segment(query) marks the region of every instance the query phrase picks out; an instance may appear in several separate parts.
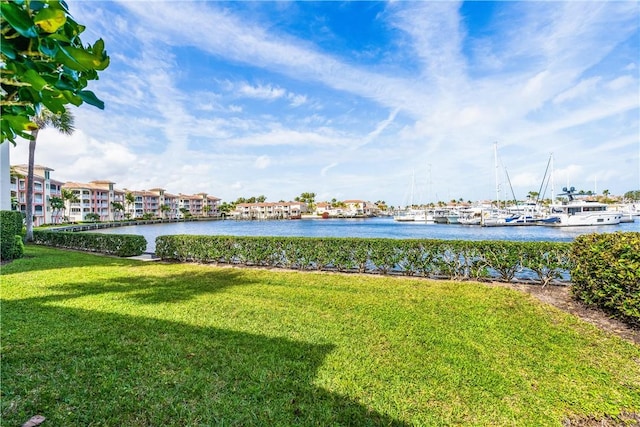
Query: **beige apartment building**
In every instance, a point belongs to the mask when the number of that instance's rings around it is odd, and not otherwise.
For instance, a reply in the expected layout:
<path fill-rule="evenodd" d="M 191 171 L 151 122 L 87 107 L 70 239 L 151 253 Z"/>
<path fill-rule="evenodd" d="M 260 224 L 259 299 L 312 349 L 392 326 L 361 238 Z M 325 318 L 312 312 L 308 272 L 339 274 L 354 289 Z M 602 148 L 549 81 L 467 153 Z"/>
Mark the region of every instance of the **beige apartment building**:
<path fill-rule="evenodd" d="M 243 203 L 237 205 L 233 214 L 236 219 L 285 219 L 300 218 L 301 215 L 308 212 L 308 207 L 306 203 L 302 202 L 264 202 L 260 203 Z"/>
<path fill-rule="evenodd" d="M 197 193 L 199 194 L 191 195 L 179 194 L 178 199 L 178 218 L 184 217 L 188 214 L 194 217 L 218 217 L 220 213 L 218 208 L 219 206 L 220 199 L 216 197 L 210 196 L 205 193 Z"/>

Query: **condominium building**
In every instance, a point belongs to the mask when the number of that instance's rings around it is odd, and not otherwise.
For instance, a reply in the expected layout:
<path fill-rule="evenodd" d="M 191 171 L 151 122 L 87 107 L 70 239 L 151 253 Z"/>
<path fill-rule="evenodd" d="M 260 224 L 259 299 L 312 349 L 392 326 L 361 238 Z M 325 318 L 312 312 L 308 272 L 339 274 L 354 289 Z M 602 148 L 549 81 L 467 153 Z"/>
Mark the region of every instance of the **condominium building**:
<path fill-rule="evenodd" d="M 140 218 L 145 216 L 160 217 L 160 195 L 156 192 L 144 190 L 130 190 L 125 188 L 124 190 L 125 196 L 125 216 L 128 218 Z"/>
<path fill-rule="evenodd" d="M 64 213 L 51 207 L 50 201 L 52 197 L 61 197 L 61 192 L 62 182 L 51 179 L 50 174 L 55 170 L 44 166 L 36 165 L 34 167 L 33 192 L 33 222 L 34 226 L 39 226 L 45 224 L 53 224 L 62 222 Z M 28 165 L 15 165 L 11 167 L 11 182 L 10 187 L 12 203 L 12 209 L 21 211 L 26 216 L 26 196 L 28 185 Z"/>
<path fill-rule="evenodd" d="M 260 203 L 242 203 L 237 205 L 233 214 L 237 219 L 284 219 L 299 218 L 303 213 L 307 213 L 308 207 L 306 203 L 302 202 L 264 202 Z"/>
<path fill-rule="evenodd" d="M 197 193 L 199 194 L 192 195 L 178 194 L 178 209 L 179 213 L 177 217 L 181 218 L 186 216 L 205 217 L 215 217 L 219 216 L 218 206 L 220 199 L 216 197 L 207 195 L 207 193 Z"/>
<path fill-rule="evenodd" d="M 87 214 L 96 214 L 99 221 L 111 221 L 124 219 L 124 212 L 116 207 L 119 205 L 124 206 L 124 191 L 115 189 L 114 187 L 115 183 L 105 180 L 98 180 L 87 183 L 71 182 L 64 182 L 63 189 L 68 190 L 73 194 L 73 198 L 65 200 L 69 221 L 74 222 L 85 221 L 87 218 Z"/>
<path fill-rule="evenodd" d="M 162 188 L 156 188 L 149 190 L 149 192 L 158 196 L 159 212 L 158 217 L 165 219 L 173 219 L 178 218 L 180 213 L 178 209 L 179 209 L 178 200 L 179 202 L 179 196 L 168 193 Z"/>

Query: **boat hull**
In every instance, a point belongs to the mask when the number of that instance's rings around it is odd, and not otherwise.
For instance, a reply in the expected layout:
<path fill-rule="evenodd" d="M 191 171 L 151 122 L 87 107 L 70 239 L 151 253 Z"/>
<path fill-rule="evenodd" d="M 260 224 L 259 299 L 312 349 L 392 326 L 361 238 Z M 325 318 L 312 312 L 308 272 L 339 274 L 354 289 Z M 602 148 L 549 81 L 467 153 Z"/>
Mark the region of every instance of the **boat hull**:
<path fill-rule="evenodd" d="M 611 225 L 615 225 L 620 224 L 622 217 L 622 213 L 612 212 L 598 212 L 593 214 L 585 213 L 573 215 L 569 214 L 556 214 L 553 216 L 559 219 L 555 222 L 549 223 L 543 223 L 544 225 L 557 227 L 570 226 L 588 226 Z"/>

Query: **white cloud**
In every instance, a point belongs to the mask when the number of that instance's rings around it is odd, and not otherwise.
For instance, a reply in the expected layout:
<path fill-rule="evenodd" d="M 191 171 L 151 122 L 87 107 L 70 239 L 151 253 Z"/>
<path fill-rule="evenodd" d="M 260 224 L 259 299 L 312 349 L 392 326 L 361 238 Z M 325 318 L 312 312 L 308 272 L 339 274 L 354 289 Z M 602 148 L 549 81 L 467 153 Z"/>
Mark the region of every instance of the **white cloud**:
<path fill-rule="evenodd" d="M 57 170 L 54 177 L 66 180 L 112 179 L 121 187 L 160 186 L 173 193 L 201 191 L 230 199 L 255 194 L 287 199 L 305 191 L 347 197 L 383 199 L 398 205 L 413 169 L 425 195 L 427 170 L 431 164 L 431 198 L 436 194 L 475 199 L 494 196 L 492 143 L 497 140 L 518 196 L 535 188 L 549 153 L 554 151 L 559 173 L 567 169 L 573 186 L 585 188 L 593 173 L 617 186 L 613 191 L 624 192 L 638 184 L 638 85 L 636 61 L 629 63 L 628 41 L 638 32 L 638 2 L 498 2 L 494 7 L 500 11 L 481 31 L 471 34 L 457 2 L 397 2 L 386 4 L 377 18 L 390 44 L 368 49 L 367 63 L 315 41 L 287 33 L 286 18 L 273 25 L 269 20 L 255 21 L 254 16 L 267 16 L 273 4 L 255 4 L 264 14 L 247 14 L 233 4 L 181 2 L 179 9 L 171 2 L 71 2 L 73 13 L 95 35 L 103 35 L 113 63 L 90 88 L 108 104 L 104 111 L 83 107 L 77 111 L 77 133 L 68 140 L 50 131 L 42 132 L 35 159 Z M 382 66 L 374 55 L 388 48 L 390 57 L 407 59 Z M 240 180 L 241 171 L 250 170 L 257 176 L 249 182 Z M 296 8 L 283 6 L 278 13 L 294 13 Z"/>
<path fill-rule="evenodd" d="M 638 80 L 630 76 L 626 75 L 627 76 L 621 76 L 607 83 L 606 86 L 610 89 L 615 91 L 627 88 L 629 88 L 632 90 L 638 90 Z"/>
<path fill-rule="evenodd" d="M 272 100 L 280 98 L 286 95 L 286 91 L 282 88 L 274 87 L 270 85 L 264 85 L 252 86 L 245 83 L 238 88 L 238 92 L 243 95 L 250 98 L 255 98 L 259 99 Z"/>
<path fill-rule="evenodd" d="M 295 95 L 297 94 L 288 93 L 287 97 L 290 101 L 292 107 L 298 107 L 306 103 L 308 98 L 304 95 Z"/>
<path fill-rule="evenodd" d="M 326 176 L 329 170 L 337 166 L 339 164 L 335 162 L 332 162 L 332 163 L 328 165 L 321 169 L 320 175 L 324 177 L 325 176 Z"/>
<path fill-rule="evenodd" d="M 577 98 L 582 97 L 592 92 L 597 89 L 597 86 L 601 79 L 600 77 L 593 77 L 588 79 L 583 80 L 573 87 L 561 93 L 554 98 L 552 102 L 555 103 L 560 103 Z"/>
<path fill-rule="evenodd" d="M 271 159 L 267 155 L 263 155 L 256 158 L 255 163 L 255 167 L 259 169 L 264 169 L 268 167 L 271 163 Z"/>

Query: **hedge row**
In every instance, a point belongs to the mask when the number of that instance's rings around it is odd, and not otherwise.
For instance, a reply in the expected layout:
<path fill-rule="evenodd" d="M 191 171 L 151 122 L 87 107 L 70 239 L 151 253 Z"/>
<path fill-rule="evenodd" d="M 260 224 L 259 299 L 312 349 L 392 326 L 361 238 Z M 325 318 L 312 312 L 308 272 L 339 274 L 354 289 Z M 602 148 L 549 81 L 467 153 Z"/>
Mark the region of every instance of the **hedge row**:
<path fill-rule="evenodd" d="M 24 245 L 22 237 L 23 221 L 23 216 L 21 212 L 4 210 L 0 212 L 0 260 L 5 261 L 22 257 L 24 250 Z"/>
<path fill-rule="evenodd" d="M 572 292 L 575 297 L 588 305 L 597 306 L 630 323 L 640 326 L 640 232 L 617 232 L 615 233 L 581 235 L 574 241 L 571 256 L 573 264 L 572 273 Z"/>
<path fill-rule="evenodd" d="M 39 244 L 64 248 L 94 252 L 123 257 L 137 256 L 141 254 L 145 251 L 147 244 L 146 239 L 140 235 L 124 235 L 93 233 L 81 232 L 83 233 L 40 230 L 34 230 L 34 243 Z"/>
<path fill-rule="evenodd" d="M 517 279 L 533 279 L 544 285 L 552 281 L 568 279 L 570 244 L 553 242 L 469 241 L 341 238 L 272 237 L 171 235 L 156 237 L 156 255 L 161 259 L 209 263 L 221 263 L 288 268 L 306 270 L 324 270 L 384 274 L 392 273 L 413 276 L 460 279 L 492 279 L 506 281 Z"/>

